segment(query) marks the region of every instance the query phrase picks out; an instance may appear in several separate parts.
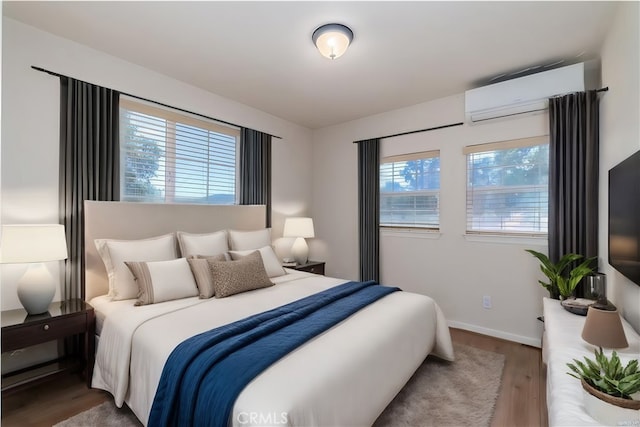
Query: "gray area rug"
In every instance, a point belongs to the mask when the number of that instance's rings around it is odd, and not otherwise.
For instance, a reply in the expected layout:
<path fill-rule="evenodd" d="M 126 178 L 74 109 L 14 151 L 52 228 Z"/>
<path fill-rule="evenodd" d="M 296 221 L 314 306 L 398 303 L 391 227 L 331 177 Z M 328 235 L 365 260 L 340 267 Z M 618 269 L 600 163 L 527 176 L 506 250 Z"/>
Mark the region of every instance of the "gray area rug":
<path fill-rule="evenodd" d="M 486 351 L 463 345 L 454 344 L 456 362 L 446 362 L 430 356 L 418 369 L 409 381 L 376 421 L 373 427 L 382 427 L 475 426 L 490 426 L 500 387 L 504 362 L 504 355 Z"/>
<path fill-rule="evenodd" d="M 430 357 L 421 365 L 407 384 L 375 422 L 374 427 L 461 426 L 489 426 L 499 391 L 504 363 L 504 355 L 454 343 L 456 362 L 446 362 Z M 54 427 L 137 427 L 141 425 L 128 408 L 118 409 L 111 400 L 55 425 Z"/>

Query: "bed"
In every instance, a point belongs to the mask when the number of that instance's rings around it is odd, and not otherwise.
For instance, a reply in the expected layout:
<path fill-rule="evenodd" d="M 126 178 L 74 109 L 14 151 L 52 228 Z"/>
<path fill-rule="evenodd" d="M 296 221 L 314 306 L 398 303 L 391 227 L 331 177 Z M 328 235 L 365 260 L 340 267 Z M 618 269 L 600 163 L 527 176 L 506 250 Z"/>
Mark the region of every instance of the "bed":
<path fill-rule="evenodd" d="M 223 298 L 200 299 L 196 296 L 136 307 L 132 298 L 113 302 L 107 294 L 108 286 L 106 271 L 93 242 L 95 238 L 140 239 L 180 230 L 197 233 L 228 229 L 253 230 L 264 228 L 264 206 L 221 206 L 155 205 L 115 202 L 87 202 L 85 206 L 86 298 L 95 308 L 97 320 L 97 349 L 92 386 L 111 392 L 117 405 L 127 404 L 145 426 L 149 415 L 165 363 L 176 346 L 189 337 L 206 331 L 341 285 L 345 280 L 291 270 L 271 280 L 276 285 Z M 444 316 L 435 302 L 430 297 L 404 292 L 394 292 L 359 311 L 277 361 L 249 383 L 235 400 L 230 425 L 282 425 L 303 426 L 320 425 L 363 426 L 372 424 L 429 354 L 453 361 L 453 348 Z"/>

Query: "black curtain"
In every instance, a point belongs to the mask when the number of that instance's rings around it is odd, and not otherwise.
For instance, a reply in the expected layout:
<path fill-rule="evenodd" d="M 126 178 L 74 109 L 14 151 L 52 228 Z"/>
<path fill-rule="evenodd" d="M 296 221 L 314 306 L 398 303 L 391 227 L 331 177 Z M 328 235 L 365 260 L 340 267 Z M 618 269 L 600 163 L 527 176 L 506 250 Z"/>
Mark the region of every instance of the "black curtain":
<path fill-rule="evenodd" d="M 555 263 L 566 253 L 576 253 L 589 257 L 598 256 L 598 193 L 599 171 L 599 99 L 596 91 L 575 93 L 550 99 L 549 109 L 550 123 L 549 194 L 549 223 L 548 238 L 550 259 Z M 582 289 L 578 287 L 576 293 L 581 296 Z"/>
<path fill-rule="evenodd" d="M 84 298 L 84 217 L 83 204 L 84 200 L 114 201 L 119 199 L 119 92 L 66 77 L 60 76 L 60 158 L 59 197 L 60 219 L 65 228 L 69 255 L 65 267 L 65 278 L 62 290 L 62 299 Z"/>
<path fill-rule="evenodd" d="M 239 172 L 240 189 L 239 200 L 240 205 L 262 204 L 266 205 L 266 227 L 271 227 L 271 145 L 272 139 L 271 135 L 247 128 L 241 128 Z"/>
<path fill-rule="evenodd" d="M 358 151 L 358 195 L 359 217 L 359 247 L 360 281 L 372 280 L 379 281 L 379 249 L 380 245 L 379 230 L 379 201 L 380 197 L 379 184 L 379 160 L 380 140 L 376 139 L 357 141 Z"/>

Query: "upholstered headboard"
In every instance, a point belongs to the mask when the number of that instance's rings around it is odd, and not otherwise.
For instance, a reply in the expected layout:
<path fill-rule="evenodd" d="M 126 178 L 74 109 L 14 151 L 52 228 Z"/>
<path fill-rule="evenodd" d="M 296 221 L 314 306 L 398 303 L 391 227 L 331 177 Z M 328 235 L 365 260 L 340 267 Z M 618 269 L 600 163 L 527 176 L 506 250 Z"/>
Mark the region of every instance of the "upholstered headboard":
<path fill-rule="evenodd" d="M 249 230 L 265 228 L 266 209 L 265 205 L 195 205 L 173 204 L 157 204 L 126 202 L 112 202 L 84 201 L 85 233 L 84 239 L 85 247 L 85 301 L 108 293 L 108 280 L 105 268 L 94 244 L 94 239 L 105 238 L 134 240 L 151 237 L 178 231 L 197 233 L 204 233 L 227 229 Z"/>

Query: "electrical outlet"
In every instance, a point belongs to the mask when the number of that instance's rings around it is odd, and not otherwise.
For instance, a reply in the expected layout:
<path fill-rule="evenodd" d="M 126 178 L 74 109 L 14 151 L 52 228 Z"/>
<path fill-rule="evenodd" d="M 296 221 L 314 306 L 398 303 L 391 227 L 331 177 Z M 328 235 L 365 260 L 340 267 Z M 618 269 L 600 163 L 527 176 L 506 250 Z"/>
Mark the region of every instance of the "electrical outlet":
<path fill-rule="evenodd" d="M 482 302 L 483 306 L 483 308 L 487 309 L 491 309 L 492 308 L 491 297 L 489 296 L 483 296 Z"/>

